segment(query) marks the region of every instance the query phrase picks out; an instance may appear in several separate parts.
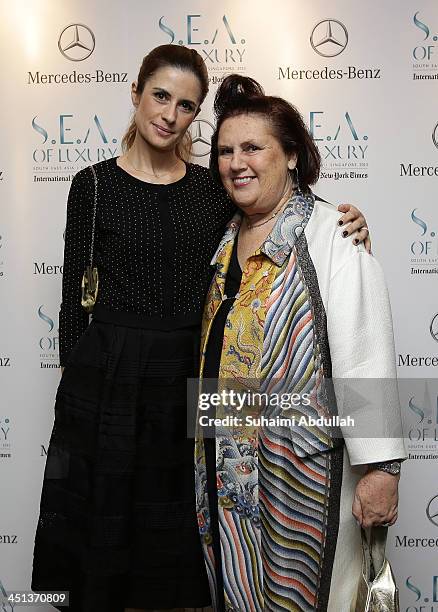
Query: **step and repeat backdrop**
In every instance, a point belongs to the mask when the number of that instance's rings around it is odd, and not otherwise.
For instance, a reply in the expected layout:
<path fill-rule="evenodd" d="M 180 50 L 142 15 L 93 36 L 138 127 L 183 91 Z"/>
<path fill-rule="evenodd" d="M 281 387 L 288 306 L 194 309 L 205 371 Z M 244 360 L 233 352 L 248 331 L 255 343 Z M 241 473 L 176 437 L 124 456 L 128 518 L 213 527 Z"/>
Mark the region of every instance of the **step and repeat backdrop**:
<path fill-rule="evenodd" d="M 400 396 L 410 460 L 403 465 L 399 522 L 389 532 L 388 553 L 398 577 L 402 612 L 438 612 L 438 335 L 438 5 L 436 0 L 369 0 L 301 1 L 297 0 L 225 0 L 215 3 L 204 0 L 109 0 L 103 1 L 1 0 L 0 72 L 2 85 L 0 164 L 0 587 L 1 591 L 29 589 L 33 546 L 44 465 L 54 414 L 54 398 L 60 375 L 58 356 L 58 319 L 63 268 L 63 240 L 67 195 L 73 175 L 89 164 L 118 155 L 122 137 L 131 115 L 130 87 L 144 55 L 157 44 L 184 44 L 200 52 L 210 72 L 210 92 L 193 127 L 194 161 L 207 165 L 213 124 L 211 106 L 214 94 L 223 76 L 234 71 L 257 78 L 269 93 L 287 98 L 300 109 L 320 149 L 324 168 L 315 192 L 331 202 L 353 202 L 365 211 L 372 232 L 374 252 L 384 266 L 392 300 L 399 377 L 403 380 Z M 13 605 L 3 605 L 2 610 L 14 610 Z"/>

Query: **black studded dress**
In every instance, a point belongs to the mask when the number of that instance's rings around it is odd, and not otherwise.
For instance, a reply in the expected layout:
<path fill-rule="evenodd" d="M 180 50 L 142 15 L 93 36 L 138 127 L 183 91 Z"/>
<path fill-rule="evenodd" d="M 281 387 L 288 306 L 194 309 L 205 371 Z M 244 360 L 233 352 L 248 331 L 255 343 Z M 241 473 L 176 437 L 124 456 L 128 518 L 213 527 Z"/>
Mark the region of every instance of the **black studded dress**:
<path fill-rule="evenodd" d="M 95 165 L 98 181 L 95 258 L 99 273 L 99 293 L 91 324 L 80 304 L 82 275 L 89 258 L 94 198 L 94 178 L 89 168 L 78 173 L 72 182 L 67 209 L 62 303 L 59 322 L 61 363 L 65 368 L 56 396 L 55 421 L 48 451 L 35 543 L 32 583 L 33 590 L 69 590 L 71 606 L 58 609 L 79 612 L 122 612 L 125 607 L 155 609 L 208 606 L 210 598 L 196 521 L 194 494 L 193 440 L 187 438 L 186 378 L 197 376 L 201 314 L 211 275 L 210 262 L 234 209 L 223 190 L 213 182 L 207 169 L 187 163 L 185 177 L 169 185 L 151 185 L 129 175 L 112 159 Z"/>

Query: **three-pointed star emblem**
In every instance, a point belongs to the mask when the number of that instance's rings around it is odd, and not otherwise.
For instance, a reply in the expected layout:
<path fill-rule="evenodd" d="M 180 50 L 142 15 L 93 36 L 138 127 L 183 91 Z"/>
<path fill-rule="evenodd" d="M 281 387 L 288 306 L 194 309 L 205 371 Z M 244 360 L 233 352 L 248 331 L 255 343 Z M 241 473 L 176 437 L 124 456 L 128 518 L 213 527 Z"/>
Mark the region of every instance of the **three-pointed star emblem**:
<path fill-rule="evenodd" d="M 430 500 L 426 509 L 426 514 L 430 522 L 434 524 L 436 526 L 438 526 L 438 495 L 437 495 Z"/>
<path fill-rule="evenodd" d="M 72 61 L 83 61 L 91 55 L 95 47 L 95 38 L 93 33 L 89 27 L 83 24 L 70 24 L 63 29 L 58 40 L 58 47 L 63 56 Z"/>
<path fill-rule="evenodd" d="M 433 339 L 438 342 L 438 313 L 437 313 L 432 320 L 430 326 L 430 332 Z"/>
<path fill-rule="evenodd" d="M 340 21 L 332 19 L 327 19 L 321 21 L 315 25 L 310 37 L 311 45 L 315 52 L 324 57 L 335 57 L 344 51 L 348 43 L 348 33 L 346 28 Z"/>
<path fill-rule="evenodd" d="M 214 127 L 209 121 L 198 119 L 193 122 L 191 127 L 192 147 L 192 155 L 195 157 L 202 157 L 208 155 L 211 149 L 211 138 L 214 131 Z"/>

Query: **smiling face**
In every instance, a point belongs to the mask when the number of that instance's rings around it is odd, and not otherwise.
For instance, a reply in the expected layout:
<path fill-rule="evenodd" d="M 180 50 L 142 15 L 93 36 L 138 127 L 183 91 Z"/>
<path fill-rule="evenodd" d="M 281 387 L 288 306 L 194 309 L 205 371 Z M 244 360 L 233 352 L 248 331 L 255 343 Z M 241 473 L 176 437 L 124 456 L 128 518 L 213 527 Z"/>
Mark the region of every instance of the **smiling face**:
<path fill-rule="evenodd" d="M 288 178 L 288 170 L 294 168 L 296 164 L 296 154 L 286 154 L 277 138 L 272 134 L 272 130 L 268 120 L 257 114 L 242 114 L 225 120 L 220 128 L 218 138 L 218 165 L 222 183 L 236 205 L 248 215 L 268 213 L 276 207 L 285 195 L 290 185 Z"/>
<path fill-rule="evenodd" d="M 198 79 L 192 72 L 170 67 L 163 67 L 156 71 L 146 82 L 142 94 L 137 94 L 134 83 L 132 89 L 132 100 L 136 109 L 135 120 L 138 136 L 142 138 L 146 144 L 159 151 L 171 151 L 182 139 L 187 129 L 197 114 L 201 97 L 201 87 Z"/>

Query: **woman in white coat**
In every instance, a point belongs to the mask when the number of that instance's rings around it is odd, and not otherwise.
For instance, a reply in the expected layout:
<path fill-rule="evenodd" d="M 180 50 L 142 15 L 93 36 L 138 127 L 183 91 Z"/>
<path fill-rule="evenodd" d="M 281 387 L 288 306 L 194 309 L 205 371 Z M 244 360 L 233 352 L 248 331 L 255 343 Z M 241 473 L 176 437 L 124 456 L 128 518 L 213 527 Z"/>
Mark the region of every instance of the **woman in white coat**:
<path fill-rule="evenodd" d="M 319 177 L 320 155 L 297 110 L 283 99 L 265 96 L 260 86 L 253 80 L 233 74 L 222 83 L 216 98 L 217 128 L 212 140 L 211 168 L 240 210 L 231 221 L 212 262 L 217 267 L 204 310 L 201 376 L 219 379 L 219 391 L 268 393 L 270 400 L 263 413 L 266 422 L 256 421 L 253 404 L 234 414 L 226 403 L 215 408 L 215 436 L 199 427 L 196 446 L 197 510 L 212 592 L 218 610 L 261 611 L 271 610 L 348 612 L 357 585 L 361 566 L 360 525 L 365 527 L 396 522 L 400 460 L 406 456 L 402 438 L 399 407 L 395 384 L 395 359 L 389 299 L 380 265 L 362 247 L 343 240 L 335 208 L 315 197 L 309 188 Z M 278 405 L 271 398 L 296 393 L 302 397 L 301 405 Z M 341 426 L 356 421 L 355 427 L 337 429 L 336 415 Z M 228 427 L 230 413 L 237 419 Z"/>

